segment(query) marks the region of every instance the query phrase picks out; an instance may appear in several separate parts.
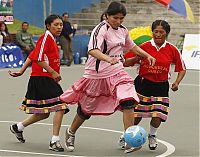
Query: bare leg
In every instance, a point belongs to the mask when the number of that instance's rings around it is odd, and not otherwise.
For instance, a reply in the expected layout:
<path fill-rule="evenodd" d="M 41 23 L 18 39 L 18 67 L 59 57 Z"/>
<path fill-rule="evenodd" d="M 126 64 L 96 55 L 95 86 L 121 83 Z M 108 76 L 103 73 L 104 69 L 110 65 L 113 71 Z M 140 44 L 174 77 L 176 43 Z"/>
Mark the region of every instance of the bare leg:
<path fill-rule="evenodd" d="M 134 124 L 134 125 L 138 125 L 142 119 L 142 117 L 135 117 Z"/>
<path fill-rule="evenodd" d="M 70 131 L 73 133 L 76 133 L 77 129 L 82 125 L 85 120 L 81 119 L 78 115 L 77 113 L 76 116 L 75 116 L 73 121 L 70 127 Z"/>
<path fill-rule="evenodd" d="M 58 136 L 59 136 L 60 129 L 63 117 L 65 111 L 63 110 L 61 111 L 59 111 L 55 112 L 55 114 L 53 120 L 53 135 Z"/>
<path fill-rule="evenodd" d="M 125 130 L 129 127 L 134 125 L 134 120 L 135 122 L 134 117 L 134 113 L 133 115 L 134 111 L 133 109 L 126 109 L 128 110 L 123 110 L 123 116 L 124 126 L 124 130 Z M 141 147 L 135 148 L 128 145 L 125 145 L 125 148 L 124 153 L 128 153 L 141 149 Z"/>
<path fill-rule="evenodd" d="M 29 125 L 39 121 L 45 119 L 49 117 L 49 113 L 45 113 L 43 114 L 34 114 L 29 117 L 22 122 L 23 126 L 26 127 Z"/>
<path fill-rule="evenodd" d="M 157 117 L 152 117 L 150 124 L 154 127 L 157 128 L 159 127 L 161 123 L 161 119 Z"/>
<path fill-rule="evenodd" d="M 14 124 L 10 126 L 10 130 L 14 135 L 15 133 L 16 138 L 21 142 L 24 143 L 25 141 L 25 139 L 23 137 L 23 131 L 21 131 L 25 128 L 23 127 L 26 127 L 34 123 L 47 118 L 49 117 L 49 113 L 45 113 L 47 114 L 34 114 L 25 119 L 23 122 L 19 122 L 18 124 Z"/>
<path fill-rule="evenodd" d="M 129 127 L 133 125 L 134 125 L 134 118 L 133 114 L 134 116 L 133 112 L 134 114 L 134 109 L 124 109 L 123 112 L 123 116 L 124 130 L 125 130 Z"/>

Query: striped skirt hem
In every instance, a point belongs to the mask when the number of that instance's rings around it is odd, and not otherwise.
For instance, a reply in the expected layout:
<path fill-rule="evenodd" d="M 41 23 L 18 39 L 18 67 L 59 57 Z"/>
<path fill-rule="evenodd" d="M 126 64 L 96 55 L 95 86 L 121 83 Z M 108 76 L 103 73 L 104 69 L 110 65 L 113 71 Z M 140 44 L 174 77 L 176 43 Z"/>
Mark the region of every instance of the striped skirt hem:
<path fill-rule="evenodd" d="M 21 110 L 28 114 L 45 113 L 55 112 L 63 110 L 65 110 L 65 113 L 69 112 L 68 105 L 65 103 L 61 102 L 59 98 L 55 98 L 43 100 L 32 100 L 25 98 L 20 107 Z"/>
<path fill-rule="evenodd" d="M 140 102 L 137 106 L 136 104 L 134 115 L 136 117 L 148 118 L 153 117 L 159 117 L 163 123 L 164 122 L 167 120 L 167 116 L 169 111 L 169 98 L 167 97 L 148 97 L 138 94 L 139 100 L 140 98 Z"/>

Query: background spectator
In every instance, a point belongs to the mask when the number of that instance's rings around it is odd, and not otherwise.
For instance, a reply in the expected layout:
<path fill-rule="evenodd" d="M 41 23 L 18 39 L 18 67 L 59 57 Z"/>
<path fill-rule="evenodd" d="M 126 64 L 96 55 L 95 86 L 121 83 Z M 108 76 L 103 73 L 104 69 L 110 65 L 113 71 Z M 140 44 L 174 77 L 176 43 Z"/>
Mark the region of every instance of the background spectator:
<path fill-rule="evenodd" d="M 12 42 L 12 39 L 8 30 L 7 26 L 4 22 L 0 22 L 0 36 L 1 34 L 0 41 L 1 39 L 0 44 L 0 46 L 2 46 L 6 44 L 8 44 Z"/>
<path fill-rule="evenodd" d="M 31 34 L 28 32 L 29 24 L 28 22 L 24 22 L 23 21 L 21 30 L 18 31 L 16 35 L 16 39 L 18 44 L 22 50 L 23 51 L 24 59 L 26 60 L 27 57 L 30 53 L 35 47 L 35 43 L 33 39 L 32 38 L 32 34 Z"/>
<path fill-rule="evenodd" d="M 106 20 L 106 12 L 107 11 L 103 12 L 100 18 L 100 22 L 103 22 L 101 21 Z"/>
<path fill-rule="evenodd" d="M 0 46 L 4 45 L 3 44 L 3 37 L 0 33 Z"/>
<path fill-rule="evenodd" d="M 66 11 L 65 14 L 64 12 L 62 16 L 63 18 L 63 27 L 62 32 L 60 36 L 60 44 L 61 48 L 63 51 L 63 58 L 61 58 L 61 64 L 67 64 L 65 65 L 70 66 L 72 61 L 73 61 L 72 50 L 72 38 L 75 33 L 76 29 L 77 29 L 77 25 L 76 24 L 74 28 L 72 27 L 70 22 L 68 21 L 69 15 Z"/>

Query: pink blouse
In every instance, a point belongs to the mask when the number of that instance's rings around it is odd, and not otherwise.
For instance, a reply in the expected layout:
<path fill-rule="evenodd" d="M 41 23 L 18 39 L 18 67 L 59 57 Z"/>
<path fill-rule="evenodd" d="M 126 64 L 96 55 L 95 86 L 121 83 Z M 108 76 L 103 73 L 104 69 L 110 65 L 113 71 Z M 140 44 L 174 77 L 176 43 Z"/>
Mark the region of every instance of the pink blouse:
<path fill-rule="evenodd" d="M 124 48 L 128 50 L 134 47 L 135 43 L 130 39 L 129 34 L 127 28 L 122 25 L 117 29 L 113 29 L 110 24 L 106 21 L 103 21 L 93 29 L 88 46 L 88 52 L 94 49 L 98 49 L 103 53 L 107 54 L 111 57 L 115 57 L 122 60 Z M 106 78 L 114 75 L 124 70 L 123 64 L 120 60 L 118 64 L 112 65 L 104 61 L 100 61 L 100 62 L 95 58 L 90 55 L 89 56 L 88 60 L 85 66 L 85 72 L 83 76 L 83 77 L 96 79 L 99 78 Z"/>

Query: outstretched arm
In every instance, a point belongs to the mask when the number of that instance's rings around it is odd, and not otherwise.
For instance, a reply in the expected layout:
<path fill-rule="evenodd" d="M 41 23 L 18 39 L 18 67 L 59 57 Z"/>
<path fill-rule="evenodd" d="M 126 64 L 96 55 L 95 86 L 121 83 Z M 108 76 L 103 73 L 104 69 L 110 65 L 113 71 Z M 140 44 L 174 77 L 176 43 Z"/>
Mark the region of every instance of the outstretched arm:
<path fill-rule="evenodd" d="M 125 62 L 123 63 L 124 67 L 134 66 L 137 62 L 138 63 L 141 58 L 142 57 L 140 57 L 136 55 L 136 56 L 129 58 L 125 59 Z"/>
<path fill-rule="evenodd" d="M 31 60 L 28 58 L 27 58 L 24 64 L 20 70 L 18 71 L 20 72 L 12 72 L 9 70 L 8 72 L 11 76 L 16 77 L 20 76 L 24 73 L 27 68 L 31 63 Z"/>
<path fill-rule="evenodd" d="M 148 59 L 150 65 L 153 66 L 155 65 L 156 59 L 154 58 L 145 51 L 138 46 L 135 46 L 130 50 L 140 56 Z"/>

